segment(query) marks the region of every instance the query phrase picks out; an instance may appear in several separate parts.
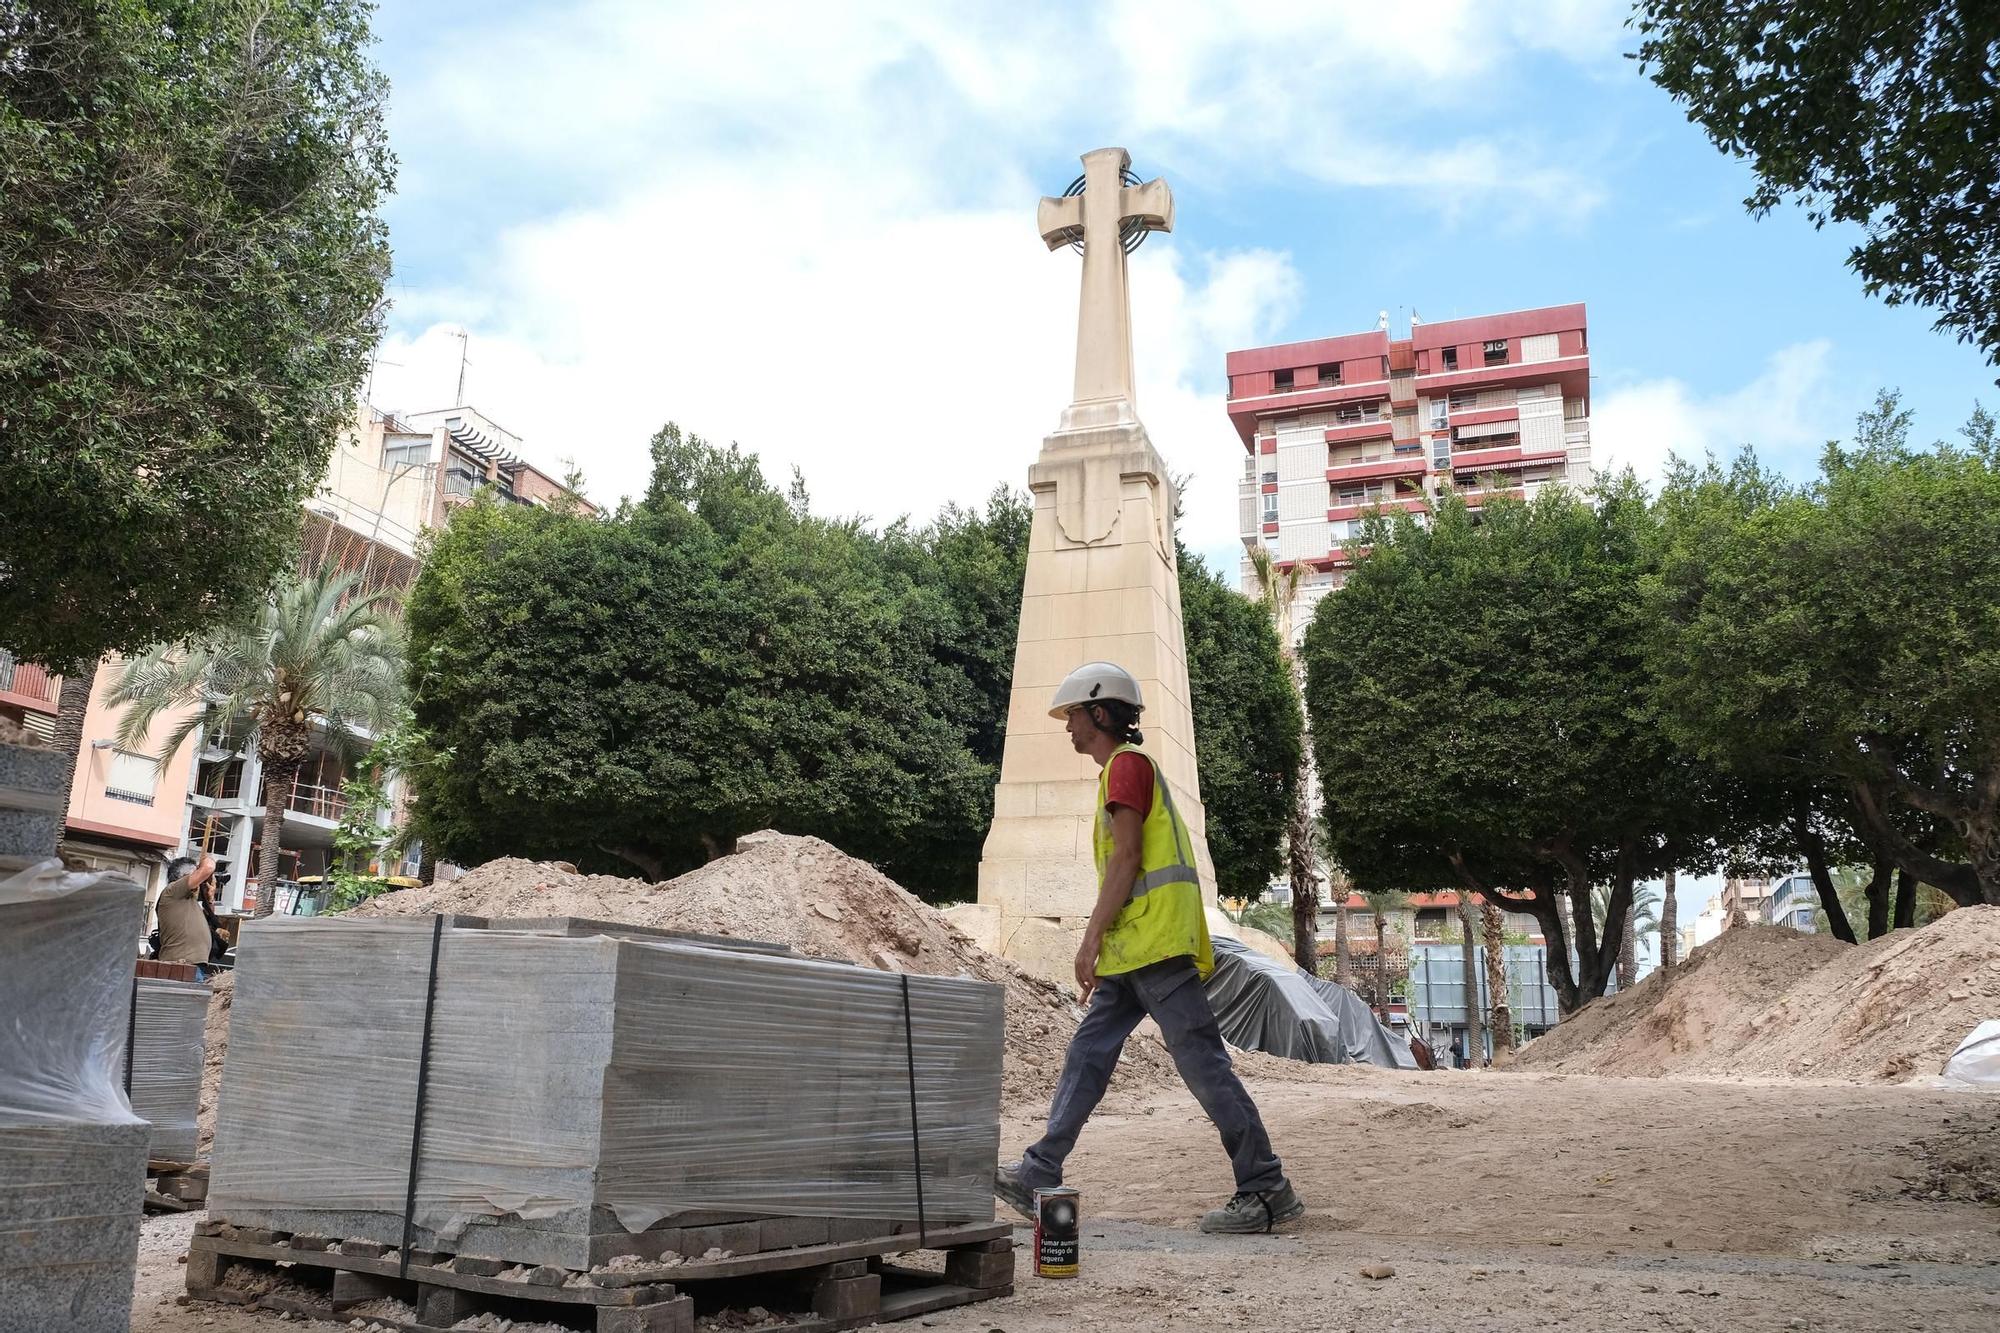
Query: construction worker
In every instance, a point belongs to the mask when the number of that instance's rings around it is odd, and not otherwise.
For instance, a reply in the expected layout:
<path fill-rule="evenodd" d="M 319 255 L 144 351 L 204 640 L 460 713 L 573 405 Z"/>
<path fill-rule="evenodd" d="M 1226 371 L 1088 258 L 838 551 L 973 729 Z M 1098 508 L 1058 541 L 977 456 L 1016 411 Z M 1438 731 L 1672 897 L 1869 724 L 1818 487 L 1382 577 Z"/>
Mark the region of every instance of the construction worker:
<path fill-rule="evenodd" d="M 195 964 L 197 979 L 205 979 L 209 973 L 213 938 L 205 905 L 212 905 L 215 871 L 213 859 L 205 850 L 198 862 L 185 856 L 175 858 L 168 867 L 169 882 L 156 901 L 160 940 L 158 957 L 163 961 Z"/>
<path fill-rule="evenodd" d="M 1072 746 L 1100 765 L 1094 839 L 1099 892 L 1074 964 L 1085 1015 L 1070 1044 L 1043 1138 L 996 1174 L 995 1196 L 1032 1218 L 1034 1190 L 1062 1184 L 1064 1162 L 1108 1084 L 1126 1039 L 1144 1018 L 1152 1016 L 1188 1088 L 1216 1126 L 1233 1164 L 1237 1193 L 1199 1220 L 1202 1232 L 1259 1233 L 1301 1216 L 1306 1208 L 1285 1177 L 1254 1103 L 1234 1071 L 1202 983 L 1213 970 L 1213 957 L 1190 836 L 1157 764 L 1139 748 L 1143 703 L 1137 679 L 1115 664 L 1094 661 L 1076 669 L 1058 686 L 1049 715 L 1065 719 Z"/>

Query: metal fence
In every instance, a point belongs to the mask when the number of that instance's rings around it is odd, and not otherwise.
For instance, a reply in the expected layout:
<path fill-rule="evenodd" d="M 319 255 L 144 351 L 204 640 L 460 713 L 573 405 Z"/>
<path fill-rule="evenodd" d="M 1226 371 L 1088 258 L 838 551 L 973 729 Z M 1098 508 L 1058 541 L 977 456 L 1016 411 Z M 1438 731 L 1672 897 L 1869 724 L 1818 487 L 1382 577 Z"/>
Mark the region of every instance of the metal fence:
<path fill-rule="evenodd" d="M 1418 943 L 1409 950 L 1409 1014 L 1418 1024 L 1463 1027 L 1466 1023 L 1462 946 Z M 1545 952 L 1541 945 L 1510 945 L 1504 947 L 1508 1002 L 1516 1025 L 1541 1029 L 1553 1026 L 1560 1017 L 1556 994 L 1547 974 Z M 1474 960 L 1479 1013 L 1490 1013 L 1491 1002 L 1483 956 Z"/>

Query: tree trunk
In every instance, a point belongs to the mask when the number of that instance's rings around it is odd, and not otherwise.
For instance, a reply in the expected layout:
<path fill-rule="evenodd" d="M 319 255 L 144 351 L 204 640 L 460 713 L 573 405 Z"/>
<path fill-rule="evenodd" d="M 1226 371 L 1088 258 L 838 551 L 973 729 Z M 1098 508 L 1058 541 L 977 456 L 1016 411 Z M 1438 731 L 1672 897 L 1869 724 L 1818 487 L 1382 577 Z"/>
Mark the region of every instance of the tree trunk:
<path fill-rule="evenodd" d="M 734 854 L 737 848 L 737 840 L 735 836 L 720 836 L 704 832 L 700 837 L 706 859 L 712 861 L 728 855 Z"/>
<path fill-rule="evenodd" d="M 1485 1045 L 1476 966 L 1477 951 L 1470 894 L 1460 890 L 1457 896 L 1462 933 L 1462 981 L 1466 1019 L 1466 1050 L 1469 1064 L 1476 1067 L 1484 1061 Z"/>
<path fill-rule="evenodd" d="M 92 695 L 99 662 L 91 661 L 74 673 L 65 673 L 61 679 L 58 708 L 53 735 L 53 749 L 75 765 L 82 750 L 86 710 Z M 66 789 L 64 797 L 66 815 L 69 793 Z"/>
<path fill-rule="evenodd" d="M 430 840 L 426 839 L 422 847 L 419 860 L 418 877 L 422 885 L 429 886 L 434 883 L 437 863 L 437 858 L 431 847 Z"/>
<path fill-rule="evenodd" d="M 1835 938 L 1851 944 L 1858 942 L 1832 879 L 1823 839 L 1811 827 L 1802 802 L 1792 816 L 1794 835 L 1807 863 L 1807 868 L 1828 919 L 1830 932 Z"/>
<path fill-rule="evenodd" d="M 1906 870 L 1899 869 L 1896 873 L 1896 887 L 1893 920 L 1893 929 L 1914 928 L 1915 922 L 1918 880 Z"/>
<path fill-rule="evenodd" d="M 1660 927 L 1660 952 L 1662 969 L 1669 969 L 1676 965 L 1678 957 L 1676 882 L 1676 871 L 1670 870 L 1665 872 Z"/>
<path fill-rule="evenodd" d="M 270 916 L 274 910 L 280 864 L 281 837 L 285 810 L 298 770 L 266 762 L 263 787 L 264 805 L 264 825 L 259 847 L 258 869 L 259 885 L 253 917 L 259 919 Z"/>
<path fill-rule="evenodd" d="M 1318 941 L 1318 903 L 1312 835 L 1309 787 L 1302 771 L 1295 785 L 1287 842 L 1292 901 L 1294 959 L 1297 966 L 1315 977 L 1319 976 Z"/>
<path fill-rule="evenodd" d="M 1385 934 L 1386 923 L 1383 911 L 1377 910 L 1373 912 L 1377 948 L 1376 953 L 1375 1002 L 1378 1013 L 1386 1021 L 1389 988 L 1388 984 Z"/>
<path fill-rule="evenodd" d="M 1331 888 L 1336 897 L 1335 910 L 1335 956 L 1336 964 L 1335 979 L 1338 984 L 1351 987 L 1353 983 L 1351 959 L 1350 934 L 1347 901 L 1349 890 L 1344 879 L 1337 885 Z"/>
<path fill-rule="evenodd" d="M 1628 911 L 1622 932 L 1616 967 L 1619 989 L 1628 992 L 1637 982 L 1638 963 L 1635 913 Z"/>
<path fill-rule="evenodd" d="M 1504 919 L 1500 908 L 1489 899 L 1482 906 L 1482 920 L 1486 949 L 1486 974 L 1490 998 L 1489 1025 L 1494 1049 L 1493 1062 L 1496 1066 L 1510 1062 L 1514 1048 L 1514 1035 L 1510 1000 L 1505 971 Z"/>

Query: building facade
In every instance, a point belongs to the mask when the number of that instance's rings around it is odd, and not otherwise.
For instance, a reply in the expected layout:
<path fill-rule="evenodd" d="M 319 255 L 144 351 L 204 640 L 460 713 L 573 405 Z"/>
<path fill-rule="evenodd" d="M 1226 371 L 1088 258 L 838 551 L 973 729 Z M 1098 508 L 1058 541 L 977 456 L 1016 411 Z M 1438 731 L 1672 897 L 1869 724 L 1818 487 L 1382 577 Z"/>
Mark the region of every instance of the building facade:
<path fill-rule="evenodd" d="M 1255 588 L 1246 551 L 1261 544 L 1281 568 L 1304 561 L 1312 568 L 1294 611 L 1294 635 L 1302 635 L 1318 599 L 1341 585 L 1356 558 L 1363 517 L 1376 508 L 1424 512 L 1449 489 L 1477 508 L 1498 494 L 1528 499 L 1550 483 L 1585 490 L 1592 484 L 1588 331 L 1581 303 L 1428 324 L 1413 319 L 1408 338 L 1392 339 L 1385 317 L 1377 330 L 1228 353 L 1229 417 L 1247 454 L 1239 490 L 1239 531 L 1246 548 L 1241 577 L 1247 591 Z"/>
<path fill-rule="evenodd" d="M 419 569 L 420 542 L 425 529 L 444 525 L 455 508 L 487 494 L 504 503 L 545 506 L 563 497 L 582 514 L 595 510 L 549 474 L 521 459 L 519 439 L 470 406 L 406 415 L 363 404 L 333 453 L 321 485 L 307 504 L 297 569 L 302 576 L 330 567 L 357 575 L 357 592 L 379 592 L 387 605 L 398 610 Z M 72 863 L 122 871 L 154 891 L 163 885 L 164 860 L 179 851 L 213 853 L 222 879 L 217 905 L 239 909 L 253 885 L 266 823 L 255 737 L 196 734 L 164 768 L 154 762 L 158 743 L 186 713 L 168 713 L 136 752 L 116 744 L 117 714 L 103 703 L 120 666 L 115 657 L 100 664 L 75 771 L 61 852 Z M 346 763 L 321 726 L 308 764 L 286 793 L 279 835 L 281 876 L 289 882 L 327 874 L 334 854 L 333 834 L 345 815 Z M 59 701 L 60 679 L 0 653 L 0 710 L 37 734 L 51 734 Z M 414 853 L 403 863 L 378 867 L 384 874 L 413 871 Z M 386 824 L 400 795 L 391 784 L 391 807 L 376 814 Z"/>

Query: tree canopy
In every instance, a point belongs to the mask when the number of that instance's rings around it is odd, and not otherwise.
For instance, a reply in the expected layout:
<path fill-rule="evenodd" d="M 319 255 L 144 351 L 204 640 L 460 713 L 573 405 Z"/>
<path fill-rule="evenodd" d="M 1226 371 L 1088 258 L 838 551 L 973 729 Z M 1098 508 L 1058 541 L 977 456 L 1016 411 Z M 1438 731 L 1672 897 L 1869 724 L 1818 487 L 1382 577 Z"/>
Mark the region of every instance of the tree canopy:
<path fill-rule="evenodd" d="M 1816 224 L 1857 223 L 1866 235 L 1848 259 L 1871 295 L 1937 308 L 1939 327 L 1979 346 L 1990 361 L 2000 362 L 2000 95 L 2000 9 L 1985 0 L 1893 0 L 1863 5 L 1820 0 L 1640 0 L 1633 22 L 1642 39 L 1637 57 L 1649 77 L 1679 101 L 1721 150 L 1750 160 L 1759 183 L 1745 205 L 1760 215 L 1790 196 Z"/>
<path fill-rule="evenodd" d="M 375 209 L 393 174 L 382 121 L 383 79 L 366 58 L 368 5 L 359 0 L 272 0 L 256 6 L 210 0 L 24 1 L 0 7 L 0 641 L 20 656 L 69 670 L 112 650 L 135 651 L 249 613 L 292 550 L 301 510 L 354 406 L 374 338 L 389 249 Z"/>
<path fill-rule="evenodd" d="M 1477 511 L 1449 496 L 1425 522 L 1407 514 L 1370 519 L 1370 553 L 1337 595 L 1322 599 L 1306 637 L 1307 697 L 1331 850 L 1360 890 L 1462 888 L 1536 916 L 1548 941 L 1551 979 L 1569 1007 L 1599 996 L 1614 968 L 1635 881 L 1711 859 L 1724 808 L 1711 773 L 1672 742 L 1645 701 L 1641 585 L 1649 560 L 1646 498 L 1629 475 L 1608 480 L 1594 503 L 1555 487 L 1526 503 L 1494 499 Z M 1604 914 L 1593 912 L 1590 886 L 1602 881 L 1613 887 Z"/>
<path fill-rule="evenodd" d="M 1785 781 L 1819 801 L 1828 819 L 1847 823 L 1855 843 L 1964 904 L 2000 902 L 2000 445 L 1991 416 L 1977 411 L 1958 442 L 1919 451 L 1908 444 L 1909 417 L 1890 394 L 1861 416 L 1854 446 L 1828 445 L 1815 485 L 1781 489 L 1754 477 L 1754 463 L 1740 462 L 1727 479 L 1717 468 L 1678 470 L 1662 499 L 1669 528 L 1704 510 L 1700 538 L 1671 544 L 1661 570 L 1653 651 L 1665 721 L 1683 743 L 1741 774 Z M 1732 489 L 1748 503 L 1721 500 Z"/>
<path fill-rule="evenodd" d="M 1230 588 L 1197 557 L 1180 550 L 1180 585 L 1194 726 L 1208 845 L 1221 895 L 1256 899 L 1284 872 L 1283 841 L 1300 772 L 1303 720 L 1299 699 L 1280 654 L 1276 631 L 1264 607 Z"/>

